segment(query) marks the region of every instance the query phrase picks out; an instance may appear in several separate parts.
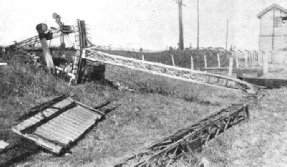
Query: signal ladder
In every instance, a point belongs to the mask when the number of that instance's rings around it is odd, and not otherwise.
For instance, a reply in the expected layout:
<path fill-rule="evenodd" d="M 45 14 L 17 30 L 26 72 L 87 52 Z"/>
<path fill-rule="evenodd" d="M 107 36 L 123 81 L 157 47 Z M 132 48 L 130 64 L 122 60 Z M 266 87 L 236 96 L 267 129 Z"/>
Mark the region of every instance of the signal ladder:
<path fill-rule="evenodd" d="M 171 78 L 180 80 L 199 84 L 218 88 L 222 88 L 230 90 L 244 91 L 246 93 L 254 95 L 258 93 L 258 87 L 254 85 L 238 79 L 226 76 L 215 74 L 208 73 L 200 71 L 191 70 L 184 68 L 166 65 L 158 63 L 141 60 L 115 55 L 109 54 L 99 51 L 92 47 L 90 48 L 84 48 L 81 56 L 83 59 L 95 62 L 100 62 L 117 66 L 120 66 L 135 70 L 141 71 L 153 74 Z"/>
<path fill-rule="evenodd" d="M 162 166 L 168 166 L 174 162 L 178 159 L 185 156 L 192 155 L 193 153 L 201 150 L 203 145 L 207 144 L 208 142 L 235 125 L 240 123 L 249 119 L 249 114 L 248 105 L 242 104 L 234 104 L 213 114 L 206 118 L 191 126 L 180 130 L 171 135 L 164 138 L 164 139 L 157 142 L 130 157 L 126 158 L 126 159 L 114 166 L 117 167 L 134 166 L 139 167 Z"/>

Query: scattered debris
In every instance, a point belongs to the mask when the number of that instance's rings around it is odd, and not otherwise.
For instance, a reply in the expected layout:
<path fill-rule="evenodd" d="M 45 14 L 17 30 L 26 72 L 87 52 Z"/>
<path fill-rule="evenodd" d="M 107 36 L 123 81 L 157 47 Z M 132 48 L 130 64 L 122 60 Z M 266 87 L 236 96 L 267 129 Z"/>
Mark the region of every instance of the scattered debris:
<path fill-rule="evenodd" d="M 0 66 L 6 66 L 8 64 L 5 62 L 0 62 Z"/>
<path fill-rule="evenodd" d="M 210 167 L 210 163 L 204 156 L 201 160 L 199 167 Z"/>
<path fill-rule="evenodd" d="M 132 88 L 129 87 L 129 86 L 122 84 L 118 82 L 115 82 L 114 84 L 117 89 L 120 90 L 126 90 L 132 92 L 136 92 L 136 90 Z"/>
<path fill-rule="evenodd" d="M 10 144 L 2 140 L 0 140 L 0 149 L 3 149 L 5 148 Z"/>

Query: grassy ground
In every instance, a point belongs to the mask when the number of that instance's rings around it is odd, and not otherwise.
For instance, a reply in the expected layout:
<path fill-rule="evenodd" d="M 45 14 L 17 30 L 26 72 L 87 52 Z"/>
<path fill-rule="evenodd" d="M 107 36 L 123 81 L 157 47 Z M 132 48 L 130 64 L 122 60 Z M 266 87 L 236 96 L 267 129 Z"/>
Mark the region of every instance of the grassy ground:
<path fill-rule="evenodd" d="M 29 62 L 27 57 L 19 53 L 8 62 L 10 66 L 0 67 L 1 77 L 0 82 L 0 139 L 13 141 L 14 134 L 6 132 L 18 117 L 26 112 L 31 107 L 59 95 L 66 93 L 75 95 L 75 98 L 90 106 L 94 107 L 107 101 L 112 100 L 111 106 L 118 106 L 107 114 L 105 119 L 92 128 L 86 136 L 71 149 L 72 154 L 61 157 L 56 157 L 48 153 L 41 152 L 21 163 L 17 166 L 109 166 L 155 141 L 177 130 L 192 124 L 214 112 L 232 103 L 239 103 L 243 100 L 240 94 L 224 90 L 220 90 L 165 78 L 124 69 L 120 67 L 105 66 L 105 78 L 112 81 L 116 81 L 134 88 L 137 92 L 122 91 L 98 82 L 75 86 L 70 86 L 63 81 L 47 74 L 43 69 L 32 67 L 22 62 Z M 270 95 L 262 99 L 259 105 L 253 105 L 250 111 L 251 115 L 250 121 L 232 128 L 205 146 L 202 153 L 197 155 L 198 161 L 193 163 L 198 164 L 203 158 L 208 160 L 214 166 L 286 166 L 287 148 L 285 147 L 287 134 L 286 127 L 286 111 L 285 96 L 287 89 L 269 90 Z M 190 164 L 180 160 L 173 166 L 190 166 Z"/>
<path fill-rule="evenodd" d="M 268 91 L 269 95 L 261 100 L 259 105 L 253 107 L 249 114 L 251 114 L 250 121 L 234 128 L 230 130 L 211 142 L 209 144 L 204 150 L 202 155 L 211 161 L 213 166 L 252 166 L 281 167 L 287 166 L 287 150 L 286 143 L 287 139 L 286 112 L 287 106 L 285 102 L 286 98 L 287 88 L 282 89 Z"/>

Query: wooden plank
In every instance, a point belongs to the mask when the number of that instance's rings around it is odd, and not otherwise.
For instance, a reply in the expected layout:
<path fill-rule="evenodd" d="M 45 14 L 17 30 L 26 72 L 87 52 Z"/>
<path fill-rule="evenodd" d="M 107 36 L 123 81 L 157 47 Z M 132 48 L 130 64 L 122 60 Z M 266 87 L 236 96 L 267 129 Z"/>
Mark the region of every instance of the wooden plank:
<path fill-rule="evenodd" d="M 60 120 L 61 122 L 65 122 L 66 121 L 62 119 L 58 120 L 53 119 L 53 120 L 50 121 L 43 125 L 38 128 L 39 129 L 43 127 L 44 127 L 50 130 L 50 131 L 54 131 L 65 134 L 66 135 L 73 134 L 75 129 L 77 128 L 73 127 L 75 128 L 70 128 L 71 127 L 70 123 L 69 125 L 65 124 L 61 123 L 63 124 L 59 124 Z M 69 128 L 65 127 L 68 126 L 69 126 Z"/>
<path fill-rule="evenodd" d="M 66 136 L 62 133 L 61 133 L 54 131 L 49 131 L 51 130 L 46 127 L 48 126 L 44 127 L 46 126 L 42 126 L 38 128 L 33 134 L 35 134 L 42 137 L 43 139 L 47 139 L 52 141 L 56 141 L 61 143 L 64 144 L 68 144 L 71 140 L 70 138 Z"/>
<path fill-rule="evenodd" d="M 48 117 L 44 118 L 40 121 L 35 124 L 30 126 L 26 128 L 21 131 L 23 133 L 30 133 L 30 132 L 35 130 L 37 127 L 42 125 L 54 118 L 61 114 L 67 110 L 71 108 L 75 107 L 76 104 L 74 103 L 72 103 L 68 105 L 63 108 L 59 109 L 59 111 L 55 113 Z"/>

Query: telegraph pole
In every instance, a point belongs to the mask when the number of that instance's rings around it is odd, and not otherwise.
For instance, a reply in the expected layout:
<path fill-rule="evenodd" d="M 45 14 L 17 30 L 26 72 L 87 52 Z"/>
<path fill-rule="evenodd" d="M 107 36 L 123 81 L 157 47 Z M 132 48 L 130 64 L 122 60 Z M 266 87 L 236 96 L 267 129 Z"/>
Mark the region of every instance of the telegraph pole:
<path fill-rule="evenodd" d="M 182 5 L 182 0 L 178 0 L 177 4 L 178 2 L 179 14 L 179 46 L 178 46 L 180 50 L 183 50 L 184 48 L 183 31 L 183 27 L 182 18 L 182 7 L 183 3 Z"/>
<path fill-rule="evenodd" d="M 199 0 L 197 0 L 197 49 L 199 49 Z"/>

